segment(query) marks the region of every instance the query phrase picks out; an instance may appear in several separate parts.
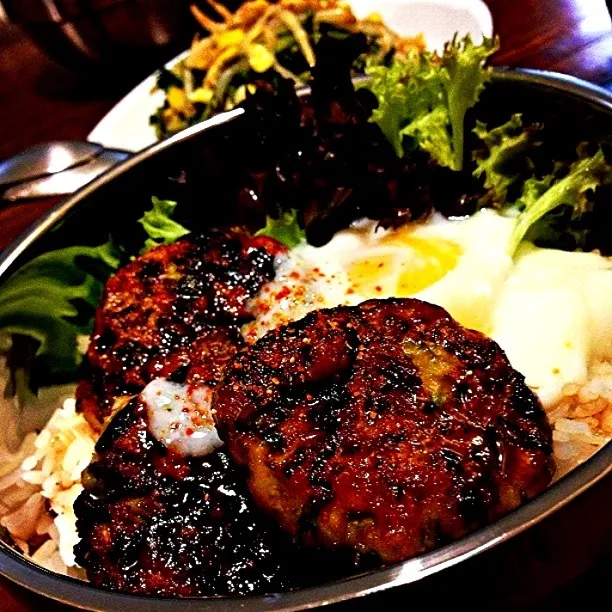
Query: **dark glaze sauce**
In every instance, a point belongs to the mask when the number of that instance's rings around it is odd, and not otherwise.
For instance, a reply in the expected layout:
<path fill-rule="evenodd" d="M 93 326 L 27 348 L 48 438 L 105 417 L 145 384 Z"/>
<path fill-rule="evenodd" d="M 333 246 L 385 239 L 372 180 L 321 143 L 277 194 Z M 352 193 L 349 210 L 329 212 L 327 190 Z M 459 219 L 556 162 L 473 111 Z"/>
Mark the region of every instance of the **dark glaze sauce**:
<path fill-rule="evenodd" d="M 88 578 L 95 586 L 136 593 L 172 596 L 219 595 L 239 595 L 281 591 L 337 578 L 367 565 L 348 553 L 324 554 L 316 550 L 300 550 L 272 520 L 257 510 L 248 491 L 244 471 L 235 465 L 223 447 L 205 458 L 186 458 L 171 451 L 152 437 L 147 430 L 146 409 L 138 400 L 132 400 L 112 421 L 98 441 L 96 458 L 84 474 L 85 492 L 78 498 L 75 508 L 78 518 L 77 526 L 82 539 L 75 550 L 78 563 L 87 569 Z M 377 560 L 368 559 L 369 567 Z"/>

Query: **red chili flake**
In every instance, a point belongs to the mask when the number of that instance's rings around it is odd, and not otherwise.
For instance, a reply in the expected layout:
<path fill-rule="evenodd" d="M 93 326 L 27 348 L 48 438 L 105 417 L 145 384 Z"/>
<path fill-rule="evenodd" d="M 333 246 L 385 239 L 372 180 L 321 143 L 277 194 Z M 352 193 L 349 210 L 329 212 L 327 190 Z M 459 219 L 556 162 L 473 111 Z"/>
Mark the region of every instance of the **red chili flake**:
<path fill-rule="evenodd" d="M 384 267 L 384 262 L 382 262 L 378 264 L 378 268 L 380 268 Z"/>
<path fill-rule="evenodd" d="M 355 292 L 354 288 L 350 287 L 349 289 L 348 287 L 347 294 L 353 294 Z"/>
<path fill-rule="evenodd" d="M 377 292 L 381 292 L 382 291 L 382 287 L 378 285 L 374 287 Z"/>
<path fill-rule="evenodd" d="M 186 428 L 185 432 L 187 436 L 190 436 L 194 434 L 194 430 L 190 427 Z"/>
<path fill-rule="evenodd" d="M 293 271 L 289 276 L 294 279 L 298 279 L 300 278 L 300 274 L 296 271 Z"/>
<path fill-rule="evenodd" d="M 320 269 L 318 267 L 314 267 L 316 268 L 313 268 L 313 272 L 318 274 L 319 272 L 320 274 Z"/>
<path fill-rule="evenodd" d="M 276 295 L 275 298 L 278 302 L 279 301 L 281 300 L 289 295 L 290 295 L 291 291 L 288 286 L 284 286 Z"/>

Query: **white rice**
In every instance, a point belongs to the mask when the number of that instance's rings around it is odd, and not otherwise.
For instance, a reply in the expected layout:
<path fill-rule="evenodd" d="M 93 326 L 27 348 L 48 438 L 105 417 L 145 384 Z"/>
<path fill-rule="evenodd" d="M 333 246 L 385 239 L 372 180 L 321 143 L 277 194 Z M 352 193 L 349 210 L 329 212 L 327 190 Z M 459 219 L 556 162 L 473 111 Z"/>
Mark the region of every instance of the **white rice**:
<path fill-rule="evenodd" d="M 82 490 L 81 473 L 91 460 L 97 435 L 84 418 L 75 412 L 75 400 L 69 397 L 53 415 L 39 435 L 29 434 L 17 452 L 9 459 L 14 468 L 0 480 L 0 525 L 6 528 L 21 551 L 43 566 L 59 573 L 81 576 L 82 571 L 76 568 L 73 549 L 78 540 L 73 504 Z"/>
<path fill-rule="evenodd" d="M 16 451 L 10 452 L 0 446 L 0 524 L 8 530 L 17 546 L 35 562 L 55 572 L 84 578 L 84 572 L 75 563 L 73 548 L 78 541 L 73 504 L 82 489 L 81 473 L 91 460 L 97 435 L 82 416 L 76 413 L 74 399 L 67 398 L 39 434 L 28 434 Z M 596 363 L 590 369 L 588 383 L 581 387 L 569 384 L 564 390 L 564 396 L 560 403 L 548 409 L 548 416 L 553 426 L 554 451 L 557 467 L 555 478 L 559 478 L 590 457 L 612 437 L 612 363 Z"/>
<path fill-rule="evenodd" d="M 612 438 L 612 364 L 608 362 L 596 362 L 590 368 L 586 385 L 565 385 L 564 390 L 564 398 L 557 404 L 546 412 L 553 427 L 554 454 L 557 464 L 556 478 L 560 478 L 592 455 Z"/>

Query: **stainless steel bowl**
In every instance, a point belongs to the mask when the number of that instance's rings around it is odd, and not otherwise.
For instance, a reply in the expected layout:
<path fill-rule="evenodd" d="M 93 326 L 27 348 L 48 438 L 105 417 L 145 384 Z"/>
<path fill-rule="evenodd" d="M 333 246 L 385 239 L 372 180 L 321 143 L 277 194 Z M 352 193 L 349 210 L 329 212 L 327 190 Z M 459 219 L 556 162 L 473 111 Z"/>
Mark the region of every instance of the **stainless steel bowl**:
<path fill-rule="evenodd" d="M 60 576 L 37 566 L 0 542 L 0 572 L 21 585 L 52 598 L 84 608 L 103 611 L 190 612 L 197 610 L 225 611 L 234 610 L 296 610 L 352 600 L 339 608 L 364 609 L 405 605 L 407 601 L 458 604 L 472 603 L 475 589 L 479 601 L 503 608 L 509 602 L 524 606 L 530 595 L 542 596 L 575 574 L 591 565 L 598 556 L 611 554 L 608 508 L 612 490 L 612 442 L 533 501 L 491 525 L 456 542 L 400 564 L 328 584 L 290 592 L 255 597 L 171 599 L 134 596 L 100 590 L 84 582 Z M 221 188 L 217 162 L 231 159 L 232 147 L 239 144 L 243 110 L 237 109 L 193 127 L 147 149 L 112 170 L 64 202 L 59 204 L 25 233 L 0 258 L 0 281 L 36 251 L 44 250 L 58 240 L 58 235 L 78 231 L 78 241 L 119 214 L 128 217 L 138 215 L 151 194 L 163 194 L 168 187 L 166 179 L 189 163 L 195 164 L 207 182 L 208 202 L 215 202 L 215 189 Z M 589 121 L 592 116 L 612 128 L 612 94 L 571 77 L 536 71 L 497 71 L 484 103 L 489 109 L 509 103 L 518 110 L 521 104 L 541 97 L 543 107 L 553 106 L 572 122 Z M 203 210 L 203 217 L 214 223 L 223 213 L 217 205 Z M 62 220 L 62 231 L 49 233 Z M 201 207 L 201 190 L 194 194 Z"/>

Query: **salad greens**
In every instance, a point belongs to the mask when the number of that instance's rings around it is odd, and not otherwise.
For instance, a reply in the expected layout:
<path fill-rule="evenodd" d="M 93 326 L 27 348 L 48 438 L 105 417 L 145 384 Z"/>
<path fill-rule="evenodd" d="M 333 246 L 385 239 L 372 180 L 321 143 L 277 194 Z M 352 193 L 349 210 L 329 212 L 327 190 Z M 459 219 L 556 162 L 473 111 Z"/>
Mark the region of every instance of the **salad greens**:
<path fill-rule="evenodd" d="M 474 131 L 484 145 L 484 149 L 473 153 L 476 164 L 474 176 L 484 178 L 484 186 L 487 190 L 483 203 L 493 205 L 504 213 L 516 216 L 516 225 L 509 242 L 508 252 L 513 255 L 522 240 L 527 238 L 536 242 L 539 236 L 563 233 L 563 229 L 555 228 L 553 232 L 549 226 L 560 222 L 559 209 L 570 209 L 569 220 L 577 219 L 590 210 L 593 205 L 589 198 L 598 187 L 612 185 L 612 166 L 607 161 L 601 147 L 589 157 L 585 143 L 578 147 L 576 160 L 569 164 L 560 162 L 555 163 L 551 172 L 543 176 L 538 176 L 529 155 L 542 144 L 539 138 L 542 126 L 534 125 L 524 127 L 521 115 L 514 114 L 508 122 L 490 130 L 483 124 L 478 122 Z M 573 231 L 568 226 L 565 231 Z M 578 247 L 581 241 L 576 240 Z"/>
<path fill-rule="evenodd" d="M 445 46 L 442 56 L 426 52 L 412 56 L 405 60 L 395 57 L 388 67 L 369 61 L 366 70 L 372 81 L 365 86 L 377 97 L 378 107 L 372 112 L 372 121 L 377 123 L 400 157 L 409 157 L 415 148 L 426 151 L 436 163 L 456 171 L 464 170 L 464 121 L 467 110 L 475 104 L 491 73 L 484 66 L 486 60 L 498 47 L 497 39 L 486 39 L 481 46 L 474 45 L 469 36 L 461 40 L 455 38 Z M 482 182 L 484 193 L 479 199 L 478 207 L 493 206 L 505 213 L 517 216 L 516 225 L 508 246 L 509 253 L 513 254 L 523 239 L 563 233 L 558 227 L 552 230 L 550 226 L 560 221 L 559 209 L 570 208 L 570 218 L 576 220 L 591 209 L 590 195 L 599 187 L 612 184 L 612 169 L 601 149 L 588 157 L 579 146 L 578 157 L 573 163 L 556 163 L 549 174 L 539 176 L 530 155 L 541 146 L 541 126 L 533 123 L 525 126 L 520 114 L 515 114 L 505 123 L 490 129 L 479 121 L 473 131 L 481 142 L 481 148 L 473 153 L 473 176 Z"/>
<path fill-rule="evenodd" d="M 523 172 L 531 172 L 530 162 L 526 154 L 529 149 L 540 144 L 534 141 L 535 126 L 524 129 L 521 114 L 514 114 L 508 122 L 489 130 L 484 123 L 477 121 L 474 132 L 483 143 L 485 151 L 478 151 L 474 153 L 474 159 L 478 163 L 473 173 L 475 177 L 479 178 L 483 177 L 487 200 L 482 202 L 483 206 L 490 203 L 497 208 L 504 206 L 508 199 L 508 190 L 519 181 Z"/>
<path fill-rule="evenodd" d="M 78 347 L 78 337 L 91 332 L 92 316 L 101 294 L 105 280 L 119 265 L 119 258 L 112 244 L 108 242 L 96 247 L 74 246 L 45 253 L 27 263 L 3 284 L 0 296 L 0 330 L 6 334 L 26 336 L 35 341 L 36 358 L 50 373 L 62 376 L 76 372 L 82 357 Z"/>
<path fill-rule="evenodd" d="M 148 236 L 141 253 L 153 247 L 163 244 L 169 244 L 190 233 L 190 231 L 171 218 L 171 217 L 178 203 L 170 200 L 161 200 L 153 195 L 152 200 L 153 206 L 151 210 L 145 212 L 138 222 L 142 225 Z"/>
<path fill-rule="evenodd" d="M 298 220 L 298 211 L 292 208 L 290 211 L 281 213 L 280 217 L 276 219 L 270 216 L 266 217 L 266 223 L 265 227 L 256 232 L 254 236 L 266 236 L 276 240 L 291 249 L 306 240 L 306 234 L 304 229 L 300 227 Z"/>
<path fill-rule="evenodd" d="M 73 246 L 44 253 L 25 264 L 3 284 L 0 296 L 0 333 L 12 337 L 7 359 L 12 370 L 14 393 L 23 390 L 24 364 L 36 362 L 36 369 L 41 372 L 43 378 L 63 378 L 75 375 L 82 360 L 82 352 L 79 348 L 79 337 L 91 333 L 94 313 L 102 293 L 105 281 L 121 265 L 120 249 L 111 240 L 99 246 Z M 142 251 L 159 244 L 173 242 L 190 232 L 171 218 L 177 203 L 152 197 L 153 207 L 139 220 L 148 236 Z"/>
<path fill-rule="evenodd" d="M 376 122 L 393 145 L 399 157 L 408 152 L 404 148 L 404 137 L 410 137 L 415 144 L 425 150 L 441 165 L 457 170 L 463 169 L 464 123 L 466 111 L 476 103 L 485 83 L 490 79 L 490 71 L 484 68 L 484 61 L 498 49 L 498 40 L 485 38 L 481 45 L 475 45 L 469 35 L 460 40 L 456 37 L 445 46 L 442 56 L 428 52 L 410 55 L 407 59 L 395 57 L 389 66 L 381 65 L 372 60 L 367 61 L 366 73 L 372 80 L 365 86 L 377 96 L 378 104 L 372 115 L 372 121 Z"/>
<path fill-rule="evenodd" d="M 392 30 L 376 14 L 363 18 L 356 17 L 348 3 L 337 0 L 301 0 L 297 2 L 280 2 L 265 0 L 247 0 L 233 12 L 213 1 L 209 0 L 206 13 L 195 6 L 191 7 L 193 15 L 204 31 L 203 37 L 196 36 L 187 56 L 169 71 L 164 69 L 158 74 L 157 87 L 165 92 L 164 104 L 149 118 L 159 138 L 177 132 L 203 120 L 215 113 L 232 108 L 244 100 L 247 88 L 251 88 L 266 74 L 286 79 L 299 86 L 306 86 L 315 62 L 314 47 L 324 35 L 345 38 L 359 32 L 366 34 L 368 43 L 363 55 L 376 58 L 422 50 L 425 44 L 424 36 L 406 37 L 400 36 Z M 363 58 L 355 58 L 354 69 L 361 71 Z"/>
<path fill-rule="evenodd" d="M 530 230 L 537 230 L 536 224 L 548 214 L 563 206 L 571 206 L 573 217 L 579 217 L 589 209 L 590 205 L 588 196 L 601 185 L 607 185 L 612 184 L 612 166 L 606 160 L 601 148 L 592 156 L 577 160 L 571 165 L 566 176 L 557 180 L 550 176 L 540 180 L 533 177 L 525 182 L 522 196 L 517 200 L 517 204 L 522 210 L 517 219 L 516 225 L 510 240 L 508 250 L 512 255 L 520 243 Z"/>

